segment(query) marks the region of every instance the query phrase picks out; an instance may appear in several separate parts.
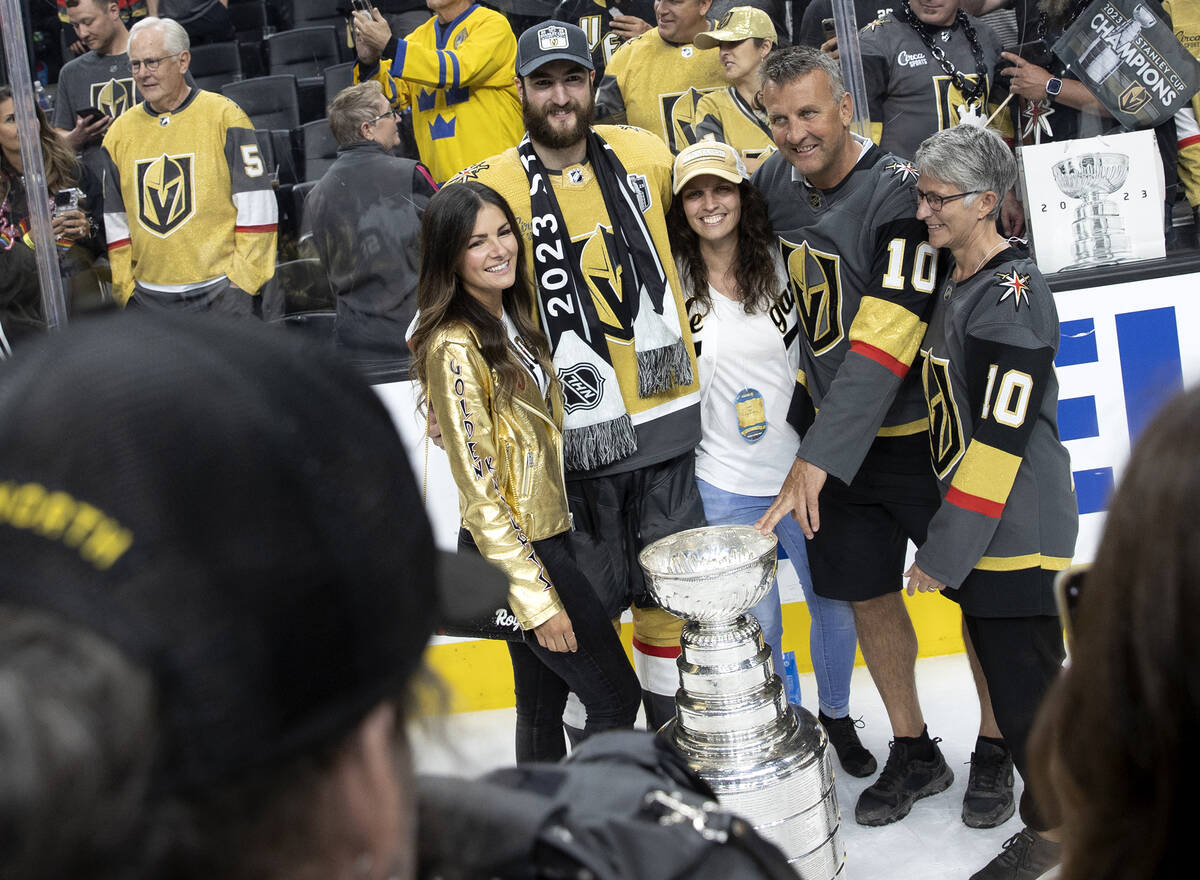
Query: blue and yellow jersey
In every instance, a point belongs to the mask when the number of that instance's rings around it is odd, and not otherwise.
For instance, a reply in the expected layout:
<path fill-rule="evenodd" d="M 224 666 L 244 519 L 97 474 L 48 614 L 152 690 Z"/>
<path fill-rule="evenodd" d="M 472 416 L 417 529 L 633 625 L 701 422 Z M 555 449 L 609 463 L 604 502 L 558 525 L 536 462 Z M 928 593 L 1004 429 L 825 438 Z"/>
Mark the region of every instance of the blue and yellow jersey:
<path fill-rule="evenodd" d="M 439 184 L 463 169 L 518 143 L 523 134 L 520 105 L 514 82 L 516 41 L 508 21 L 500 14 L 474 4 L 452 22 L 441 24 L 435 15 L 404 38 L 390 41 L 376 67 L 364 70 L 361 62 L 355 65 L 355 82 L 373 78 L 379 80 L 394 108 L 411 107 L 415 136 L 421 161 L 428 167 Z"/>

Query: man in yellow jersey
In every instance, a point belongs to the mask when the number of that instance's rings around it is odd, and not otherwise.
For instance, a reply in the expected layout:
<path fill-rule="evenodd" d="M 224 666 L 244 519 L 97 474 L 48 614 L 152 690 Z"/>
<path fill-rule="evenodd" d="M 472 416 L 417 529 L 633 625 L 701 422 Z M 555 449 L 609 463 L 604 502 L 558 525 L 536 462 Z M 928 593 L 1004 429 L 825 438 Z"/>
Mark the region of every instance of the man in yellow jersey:
<path fill-rule="evenodd" d="M 245 316 L 258 311 L 256 292 L 275 273 L 277 206 L 269 175 L 248 117 L 232 101 L 218 94 L 190 87 L 186 78 L 190 58 L 188 33 L 175 20 L 147 17 L 134 26 L 129 33 L 129 63 L 136 88 L 145 100 L 112 122 L 103 141 L 105 224 L 115 300 L 150 308 L 208 310 Z"/>
<path fill-rule="evenodd" d="M 520 107 L 513 81 L 516 41 L 505 16 L 466 0 L 428 0 L 427 5 L 435 15 L 403 39 L 397 38 L 378 9 L 353 14 L 358 58 L 354 71 L 355 82 L 377 78 L 395 110 L 411 106 L 414 131 L 420 158 L 440 184 L 462 169 L 519 141 L 522 131 Z"/>
<path fill-rule="evenodd" d="M 574 523 L 571 539 L 581 568 L 588 573 L 608 611 L 614 617 L 633 603 L 635 667 L 642 682 L 649 726 L 656 727 L 673 717 L 681 621 L 652 605 L 637 560 L 638 551 L 659 538 L 705 523 L 694 475 L 694 449 L 700 438 L 699 391 L 693 348 L 678 276 L 669 249 L 665 217 L 670 204 L 673 160 L 663 143 L 651 133 L 626 126 L 593 126 L 593 64 L 584 30 L 562 21 L 549 21 L 526 30 L 519 39 L 516 70 L 527 134 L 520 144 L 465 171 L 459 179 L 475 179 L 495 189 L 507 200 L 519 222 L 526 254 L 525 267 L 564 393 L 564 454 L 568 500 Z"/>
<path fill-rule="evenodd" d="M 612 56 L 596 96 L 596 115 L 601 121 L 626 122 L 657 134 L 675 154 L 691 141 L 696 105 L 703 94 L 726 86 L 725 74 L 716 48 L 702 49 L 692 43 L 696 35 L 709 29 L 709 23 L 705 16 L 712 0 L 657 0 L 655 7 L 657 26 L 620 47 Z"/>

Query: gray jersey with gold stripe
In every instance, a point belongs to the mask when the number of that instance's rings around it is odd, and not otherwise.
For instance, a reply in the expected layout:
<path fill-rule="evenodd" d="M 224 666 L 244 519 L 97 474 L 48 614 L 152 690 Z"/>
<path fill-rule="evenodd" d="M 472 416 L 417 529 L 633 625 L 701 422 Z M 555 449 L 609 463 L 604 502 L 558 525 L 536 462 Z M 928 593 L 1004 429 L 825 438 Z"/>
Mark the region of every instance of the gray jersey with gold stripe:
<path fill-rule="evenodd" d="M 1054 613 L 1051 585 L 1054 572 L 1066 567 L 1073 554 L 1078 522 L 1068 454 L 1059 439 L 1057 427 L 1058 387 L 1053 364 L 1059 341 L 1059 323 L 1052 293 L 1030 258 L 1010 247 L 994 257 L 971 276 L 956 284 L 948 275 L 940 286 L 922 350 L 921 374 L 929 413 L 931 457 L 944 500 L 915 559 L 923 571 L 958 591 L 955 596 L 968 612 L 982 616 L 1028 616 Z"/>
<path fill-rule="evenodd" d="M 928 244 L 925 224 L 916 220 L 915 171 L 910 164 L 858 138 L 864 150 L 853 170 L 832 190 L 819 190 L 808 186 L 778 152 L 767 159 L 752 180 L 763 193 L 799 311 L 804 340 L 801 351 L 801 375 L 790 419 L 804 437 L 798 455 L 849 484 L 876 436 L 910 435 L 925 430 L 925 407 L 917 375 L 909 370 L 917 355 L 937 276 L 937 251 Z"/>

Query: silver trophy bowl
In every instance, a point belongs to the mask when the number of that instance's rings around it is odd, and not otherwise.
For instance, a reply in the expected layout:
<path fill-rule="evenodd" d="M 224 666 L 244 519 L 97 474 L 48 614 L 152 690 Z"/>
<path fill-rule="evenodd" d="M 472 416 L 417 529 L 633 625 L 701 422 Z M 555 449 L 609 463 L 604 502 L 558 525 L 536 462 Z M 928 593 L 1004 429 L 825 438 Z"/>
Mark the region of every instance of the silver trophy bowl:
<path fill-rule="evenodd" d="M 639 560 L 646 574 L 650 592 L 661 607 L 682 618 L 700 623 L 730 623 L 765 596 L 775 578 L 777 538 L 773 535 L 764 536 L 751 526 L 708 526 L 689 530 L 661 539 L 642 551 Z"/>
<path fill-rule="evenodd" d="M 1051 170 L 1056 184 L 1064 194 L 1081 202 L 1076 208 L 1072 227 L 1075 237 L 1072 247 L 1074 262 L 1064 269 L 1075 269 L 1115 263 L 1132 255 L 1132 248 L 1119 207 L 1105 197 L 1120 190 L 1128 175 L 1130 159 L 1126 154 L 1104 152 L 1085 154 L 1063 160 L 1053 165 Z"/>
<path fill-rule="evenodd" d="M 805 880 L 828 880 L 842 875 L 845 858 L 828 741 L 822 727 L 807 710 L 788 704 L 781 678 L 773 671 L 770 648 L 764 644 L 758 620 L 745 612 L 765 596 L 775 578 L 776 537 L 762 535 L 750 526 L 713 526 L 681 532 L 650 545 L 639 556 L 650 594 L 666 609 L 688 621 L 683 630 L 678 665 L 681 686 L 676 695 L 676 717 L 661 729 L 699 775 L 709 783 L 723 805 L 747 819 L 764 836 L 776 844 Z"/>

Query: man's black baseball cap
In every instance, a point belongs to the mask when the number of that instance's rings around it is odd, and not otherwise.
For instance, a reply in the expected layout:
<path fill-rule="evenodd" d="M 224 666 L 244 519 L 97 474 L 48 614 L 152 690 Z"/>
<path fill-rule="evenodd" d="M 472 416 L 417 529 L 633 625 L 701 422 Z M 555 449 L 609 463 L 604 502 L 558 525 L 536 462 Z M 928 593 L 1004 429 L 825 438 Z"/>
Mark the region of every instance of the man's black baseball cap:
<path fill-rule="evenodd" d="M 588 70 L 595 69 L 585 32 L 578 26 L 558 20 L 550 20 L 527 29 L 519 36 L 516 60 L 517 76 L 524 77 L 546 64 L 558 60 L 568 60 L 576 62 Z"/>
<path fill-rule="evenodd" d="M 438 620 L 483 615 L 504 602 L 506 578 L 480 558 L 437 551 L 402 441 L 377 394 L 331 351 L 303 344 L 282 329 L 194 314 L 164 316 L 126 313 L 87 321 L 17 353 L 0 371 L 0 602 L 48 610 L 109 638 L 153 675 L 163 732 L 160 790 L 208 789 L 247 771 L 268 767 L 343 737 L 380 701 L 402 697 Z"/>

